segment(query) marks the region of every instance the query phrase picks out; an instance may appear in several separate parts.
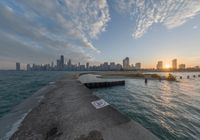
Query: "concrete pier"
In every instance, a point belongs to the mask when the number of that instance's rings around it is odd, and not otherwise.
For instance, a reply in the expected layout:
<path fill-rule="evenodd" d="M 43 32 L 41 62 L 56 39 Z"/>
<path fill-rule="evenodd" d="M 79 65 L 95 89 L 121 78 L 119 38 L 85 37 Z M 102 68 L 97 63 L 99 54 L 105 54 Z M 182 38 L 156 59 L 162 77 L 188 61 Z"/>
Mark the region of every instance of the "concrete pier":
<path fill-rule="evenodd" d="M 141 125 L 131 120 L 117 111 L 117 110 L 110 106 L 105 107 L 100 109 L 95 109 L 91 102 L 97 100 L 99 98 L 92 94 L 92 92 L 71 75 L 67 75 L 65 78 L 55 83 L 55 88 L 47 93 L 44 98 L 40 105 L 34 108 L 25 118 L 18 130 L 11 138 L 11 140 L 76 140 L 157 140 L 158 138 L 149 131 L 141 126 Z"/>
<path fill-rule="evenodd" d="M 115 79 L 104 79 L 100 77 L 102 76 L 98 75 L 90 74 L 85 73 L 87 74 L 83 74 L 79 75 L 79 81 L 84 84 L 84 85 L 90 89 L 97 88 L 101 88 L 110 87 L 114 86 L 125 85 L 125 80 Z"/>

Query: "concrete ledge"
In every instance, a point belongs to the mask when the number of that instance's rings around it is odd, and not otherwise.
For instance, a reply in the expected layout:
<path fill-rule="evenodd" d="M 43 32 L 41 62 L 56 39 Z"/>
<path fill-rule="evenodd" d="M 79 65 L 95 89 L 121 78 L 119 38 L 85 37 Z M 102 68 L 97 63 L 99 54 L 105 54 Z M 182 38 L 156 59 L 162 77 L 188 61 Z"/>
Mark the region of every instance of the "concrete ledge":
<path fill-rule="evenodd" d="M 125 85 L 125 81 L 121 80 L 123 81 L 117 81 L 105 82 L 101 82 L 87 83 L 84 84 L 85 86 L 91 89 L 94 88 L 100 88 L 109 87 L 121 85 Z"/>

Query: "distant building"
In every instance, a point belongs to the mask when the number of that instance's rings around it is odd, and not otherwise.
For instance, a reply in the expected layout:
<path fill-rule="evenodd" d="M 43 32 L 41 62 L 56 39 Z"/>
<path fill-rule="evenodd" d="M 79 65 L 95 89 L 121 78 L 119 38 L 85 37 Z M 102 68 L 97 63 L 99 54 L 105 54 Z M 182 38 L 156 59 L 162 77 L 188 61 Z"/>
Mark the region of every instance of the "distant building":
<path fill-rule="evenodd" d="M 80 71 L 84 71 L 85 69 L 85 65 L 80 65 L 79 68 Z"/>
<path fill-rule="evenodd" d="M 75 66 L 75 70 L 76 69 L 80 71 L 81 68 L 80 67 L 81 65 L 79 61 L 78 65 Z"/>
<path fill-rule="evenodd" d="M 179 70 L 180 69 L 182 70 L 186 68 L 186 65 L 184 64 L 180 64 L 179 66 Z"/>
<path fill-rule="evenodd" d="M 199 66 L 195 66 L 194 69 L 199 69 L 200 67 Z"/>
<path fill-rule="evenodd" d="M 121 64 L 117 64 L 116 66 L 116 70 L 119 70 L 117 71 L 122 70 L 122 65 Z"/>
<path fill-rule="evenodd" d="M 20 63 L 18 61 L 16 64 L 16 70 L 19 71 L 20 71 Z"/>
<path fill-rule="evenodd" d="M 123 69 L 129 69 L 130 66 L 129 61 L 129 57 L 125 57 L 127 58 L 123 59 Z"/>
<path fill-rule="evenodd" d="M 65 56 L 61 55 L 60 60 L 60 70 L 64 70 L 64 57 Z"/>
<path fill-rule="evenodd" d="M 69 68 L 72 64 L 71 61 L 71 60 L 70 58 L 67 64 Z"/>
<path fill-rule="evenodd" d="M 31 69 L 31 68 L 30 64 L 27 64 L 27 71 L 30 71 Z"/>
<path fill-rule="evenodd" d="M 52 62 L 51 65 L 52 69 L 54 66 L 54 62 Z"/>
<path fill-rule="evenodd" d="M 87 62 L 86 65 L 86 69 L 89 70 L 89 62 Z"/>
<path fill-rule="evenodd" d="M 157 66 L 157 70 L 162 70 L 163 68 L 163 61 L 158 61 L 156 68 Z"/>
<path fill-rule="evenodd" d="M 110 70 L 115 70 L 116 68 L 115 62 L 110 62 Z"/>
<path fill-rule="evenodd" d="M 109 70 L 109 67 L 108 62 L 103 62 L 105 63 L 101 66 L 103 66 L 102 69 L 103 70 Z"/>
<path fill-rule="evenodd" d="M 136 63 L 135 65 L 135 69 L 141 69 L 141 63 Z"/>
<path fill-rule="evenodd" d="M 172 69 L 175 70 L 177 69 L 177 59 L 173 59 L 172 62 Z"/>
<path fill-rule="evenodd" d="M 61 63 L 59 59 L 57 61 L 57 65 L 56 65 L 58 70 L 62 69 L 61 68 Z"/>

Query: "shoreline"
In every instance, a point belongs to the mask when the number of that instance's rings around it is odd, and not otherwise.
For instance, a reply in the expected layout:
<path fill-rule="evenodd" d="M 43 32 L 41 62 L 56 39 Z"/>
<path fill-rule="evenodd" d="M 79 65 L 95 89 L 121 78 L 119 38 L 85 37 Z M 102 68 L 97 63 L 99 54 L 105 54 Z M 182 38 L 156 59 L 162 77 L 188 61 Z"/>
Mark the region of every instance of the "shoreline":
<path fill-rule="evenodd" d="M 55 88 L 54 84 L 55 82 L 60 80 L 64 78 L 63 76 L 59 76 L 59 77 L 52 81 L 51 81 L 44 86 L 40 88 L 29 97 L 23 101 L 19 104 L 14 107 L 9 113 L 4 115 L 4 116 L 0 118 L 0 126 L 7 126 L 0 129 L 0 139 L 4 140 L 8 140 L 18 129 L 21 124 L 26 116 L 31 112 L 33 108 L 37 107 L 43 99 L 44 97 L 47 93 Z"/>
<path fill-rule="evenodd" d="M 112 107 L 110 105 L 101 109 L 95 109 L 91 104 L 91 102 L 99 99 L 97 96 L 93 95 L 91 90 L 88 89 L 75 78 L 77 76 L 74 74 L 66 74 L 66 76 L 54 83 L 55 88 L 47 93 L 38 106 L 34 107 L 32 111 L 28 114 L 22 122 L 17 131 L 12 135 L 11 140 L 20 139 L 57 139 L 81 140 L 81 137 L 87 136 L 94 135 L 98 138 L 102 137 L 106 140 L 110 140 L 114 139 L 118 140 L 122 139 L 126 140 L 133 139 L 156 140 L 158 138 L 148 130 L 144 128 L 140 125 L 127 117 L 123 115 L 118 111 Z"/>
<path fill-rule="evenodd" d="M 52 84 L 49 83 L 49 84 L 43 87 L 34 93 L 28 98 L 23 101 L 23 102 L 19 104 L 7 114 L 1 118 L 0 119 L 0 126 L 7 126 L 1 129 L 0 130 L 0 139 L 6 140 L 10 138 L 17 130 L 20 125 L 23 121 L 26 116 L 31 112 L 33 108 L 37 107 L 43 99 L 46 93 L 50 91 L 54 88 Z"/>

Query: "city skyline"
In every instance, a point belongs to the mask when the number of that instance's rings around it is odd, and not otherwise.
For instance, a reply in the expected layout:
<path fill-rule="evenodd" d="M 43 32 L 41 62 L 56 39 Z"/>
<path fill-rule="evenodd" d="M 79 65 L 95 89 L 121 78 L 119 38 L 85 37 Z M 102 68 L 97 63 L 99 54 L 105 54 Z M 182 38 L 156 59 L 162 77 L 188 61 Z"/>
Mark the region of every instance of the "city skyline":
<path fill-rule="evenodd" d="M 130 66 L 134 64 L 135 62 L 135 64 L 140 63 L 144 64 L 142 65 L 144 69 L 157 69 L 158 62 L 156 65 L 156 61 L 159 62 L 159 60 L 162 62 L 162 66 L 160 66 L 166 68 L 164 69 L 168 69 L 172 68 L 171 60 L 164 61 L 160 59 L 157 59 L 155 62 L 151 62 L 155 64 L 152 65 L 152 67 L 145 67 L 144 63 L 138 61 L 130 60 L 130 58 L 128 57 L 130 62 L 132 62 Z M 181 62 L 180 61 L 178 65 L 177 63 L 177 67 L 180 67 L 181 64 L 181 67 L 191 68 L 196 67 L 200 67 L 200 65 L 195 65 L 187 64 L 182 61 Z M 4 68 L 0 67 L 0 70 L 13 70 L 17 68 L 15 67 L 16 63 L 19 63 L 19 61 L 16 61 L 11 63 L 12 66 L 8 68 Z M 79 64 L 77 63 L 85 64 L 90 62 L 73 61 L 73 59 L 67 58 L 68 59 L 64 59 L 65 64 L 67 64 L 67 61 L 70 60 L 74 62 L 74 64 Z M 56 60 L 54 60 L 44 63 L 29 63 L 32 64 L 43 65 L 52 63 L 52 61 L 54 65 L 55 64 L 57 63 Z M 28 63 L 22 63 L 20 62 L 21 67 L 24 71 L 25 70 Z M 105 61 L 108 62 L 112 62 L 110 63 L 114 62 L 119 64 L 123 66 L 123 61 L 119 62 L 120 61 L 116 61 L 112 60 L 114 61 Z M 97 63 L 90 63 L 90 65 L 95 66 L 97 66 L 105 62 L 99 62 Z"/>
<path fill-rule="evenodd" d="M 164 64 L 162 60 L 159 60 L 155 66 L 154 68 L 146 68 L 142 67 L 142 63 L 141 62 L 137 62 L 135 63 L 131 61 L 130 61 L 129 57 L 124 58 L 122 61 L 122 63 L 110 62 L 107 61 L 102 63 L 98 65 L 90 65 L 89 61 L 84 64 L 80 63 L 81 62 L 75 63 L 71 60 L 72 59 L 66 60 L 64 55 L 60 55 L 60 58 L 55 60 L 50 63 L 40 64 L 26 64 L 26 67 L 24 64 L 23 68 L 21 68 L 21 64 L 20 62 L 16 62 L 16 65 L 15 70 L 20 71 L 18 70 L 37 71 L 47 71 L 51 70 L 56 71 L 90 71 L 88 70 L 96 71 L 94 70 L 101 71 L 109 71 L 107 70 L 115 71 L 128 70 L 126 71 L 145 70 L 149 70 L 164 71 L 168 70 L 172 71 L 181 70 L 200 70 L 200 68 L 199 66 L 187 67 L 186 64 L 181 63 L 180 64 L 176 58 L 171 60 L 171 65 L 170 63 L 166 63 Z"/>
<path fill-rule="evenodd" d="M 136 63 L 141 61 L 143 68 L 156 68 L 155 62 L 161 59 L 164 63 L 163 65 L 171 64 L 171 60 L 175 58 L 179 60 L 180 64 L 185 64 L 187 67 L 200 66 L 200 27 L 200 0 L 188 1 L 189 0 L 176 1 L 156 1 L 158 0 L 147 1 L 117 0 L 119 1 L 109 0 L 103 0 L 95 1 L 85 0 L 85 2 L 78 0 L 64 0 L 46 1 L 32 0 L 28 1 L 24 0 L 2 0 L 0 3 L 0 43 L 0 69 L 15 69 L 15 64 L 17 60 L 23 64 L 31 64 L 35 63 L 40 64 L 49 63 L 59 57 L 60 54 L 66 55 L 66 59 L 71 59 L 76 63 L 80 62 L 85 64 L 87 61 L 94 66 L 107 61 L 121 64 L 121 60 L 128 56 L 130 60 Z"/>

